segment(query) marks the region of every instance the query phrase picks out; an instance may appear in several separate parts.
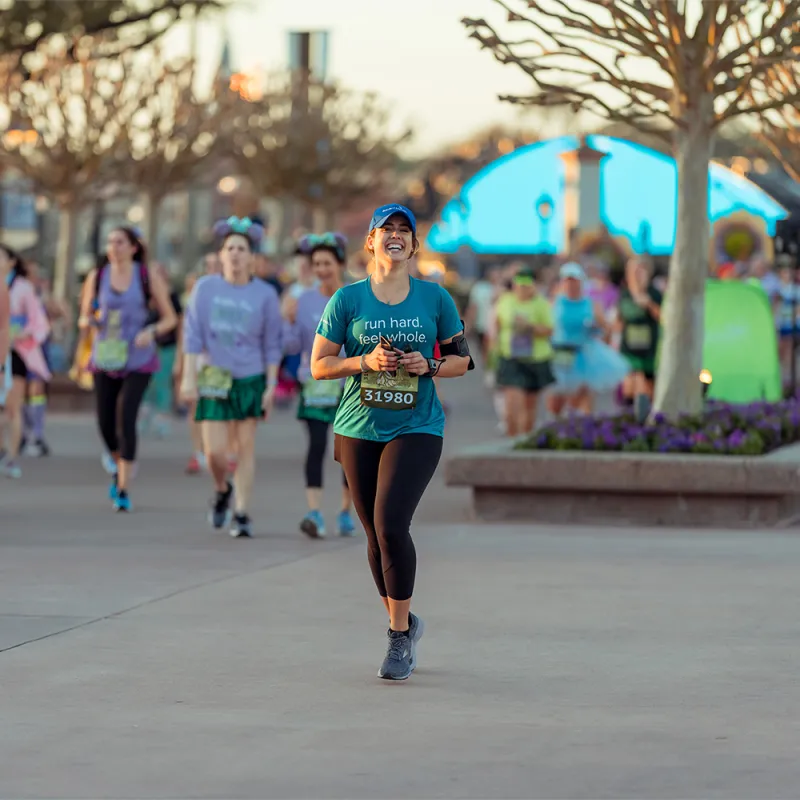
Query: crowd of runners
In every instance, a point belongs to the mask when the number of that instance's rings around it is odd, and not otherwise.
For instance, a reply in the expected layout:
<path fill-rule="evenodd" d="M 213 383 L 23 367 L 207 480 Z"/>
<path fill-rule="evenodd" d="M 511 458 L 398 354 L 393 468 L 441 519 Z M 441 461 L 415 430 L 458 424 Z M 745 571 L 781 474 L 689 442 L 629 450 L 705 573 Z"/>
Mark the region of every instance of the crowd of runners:
<path fill-rule="evenodd" d="M 363 245 L 372 263 L 367 277 L 349 282 L 345 275 L 348 241 L 336 232 L 304 237 L 297 245 L 298 282 L 286 292 L 259 249 L 264 230 L 260 220 L 229 218 L 214 226 L 220 247 L 187 282 L 183 298 L 171 291 L 164 269 L 149 260 L 145 243 L 137 230 L 120 226 L 109 233 L 106 250 L 82 285 L 77 323 L 79 334 L 71 376 L 81 387 L 94 390 L 103 463 L 109 475 L 108 500 L 114 512 L 130 513 L 140 434 L 164 435 L 176 399 L 188 411 L 189 472 L 207 474 L 211 496 L 208 520 L 214 530 L 227 530 L 234 539 L 252 536 L 250 505 L 256 479 L 255 443 L 258 424 L 270 420 L 283 381 L 298 389 L 297 418 L 306 435 L 305 480 L 307 509 L 298 526 L 305 535 L 319 540 L 327 534 L 321 510 L 323 468 L 333 427 L 333 457 L 342 467 L 341 504 L 335 527 L 340 536 L 355 536 L 358 522 L 366 537 L 369 566 L 389 621 L 387 649 L 378 676 L 394 681 L 408 678 L 416 666 L 416 647 L 425 625 L 410 609 L 416 574 L 416 554 L 410 531 L 413 515 L 439 463 L 446 417 L 436 389 L 436 380 L 460 377 L 474 366 L 454 298 L 440 285 L 414 276 L 413 260 L 419 248 L 415 216 L 407 207 L 393 204 L 375 210 Z M 8 477 L 21 478 L 20 451 L 29 443 L 39 457 L 49 454 L 44 432 L 46 388 L 53 372 L 48 344 L 60 310 L 49 307 L 30 268 L 11 250 L 0 247 L 0 359 L 4 359 L 0 395 L 4 407 L 2 469 Z"/>

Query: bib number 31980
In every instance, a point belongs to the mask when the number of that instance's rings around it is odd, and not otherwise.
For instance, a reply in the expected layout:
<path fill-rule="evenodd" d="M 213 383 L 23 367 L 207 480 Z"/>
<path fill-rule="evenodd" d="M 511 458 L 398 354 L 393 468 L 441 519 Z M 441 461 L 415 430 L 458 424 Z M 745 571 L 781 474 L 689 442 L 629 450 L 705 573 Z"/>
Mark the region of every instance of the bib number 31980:
<path fill-rule="evenodd" d="M 396 375 L 392 376 L 384 372 L 362 374 L 361 383 L 361 404 L 368 407 L 392 410 L 410 410 L 416 407 L 417 402 L 419 378 L 408 374 L 404 369 L 398 368 Z"/>

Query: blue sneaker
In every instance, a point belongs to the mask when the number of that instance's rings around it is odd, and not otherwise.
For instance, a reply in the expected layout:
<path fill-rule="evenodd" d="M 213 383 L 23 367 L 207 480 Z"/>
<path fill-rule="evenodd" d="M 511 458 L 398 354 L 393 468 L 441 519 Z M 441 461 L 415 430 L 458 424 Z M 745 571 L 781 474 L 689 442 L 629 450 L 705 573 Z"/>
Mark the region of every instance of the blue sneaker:
<path fill-rule="evenodd" d="M 386 655 L 377 676 L 386 680 L 402 681 L 408 679 L 414 670 L 411 639 L 408 631 L 402 632 L 388 630 L 388 643 Z"/>
<path fill-rule="evenodd" d="M 116 512 L 132 512 L 132 505 L 126 489 L 118 492 L 113 504 L 113 510 Z"/>
<path fill-rule="evenodd" d="M 355 535 L 355 524 L 349 511 L 341 511 L 337 518 L 337 527 L 338 535 L 342 537 L 351 537 Z"/>
<path fill-rule="evenodd" d="M 303 519 L 300 524 L 300 530 L 311 538 L 324 538 L 326 534 L 324 520 L 321 514 L 317 509 L 309 512 Z"/>
<path fill-rule="evenodd" d="M 117 475 L 113 474 L 109 485 L 108 494 L 109 500 L 116 501 L 118 497 L 118 492 Z"/>

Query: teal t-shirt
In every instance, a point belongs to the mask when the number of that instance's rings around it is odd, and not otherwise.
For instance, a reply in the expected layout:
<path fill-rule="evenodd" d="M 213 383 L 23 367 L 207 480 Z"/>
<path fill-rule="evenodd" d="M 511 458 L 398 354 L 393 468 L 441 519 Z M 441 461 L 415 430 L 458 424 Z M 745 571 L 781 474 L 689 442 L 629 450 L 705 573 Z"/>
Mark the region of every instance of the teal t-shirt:
<path fill-rule="evenodd" d="M 381 336 L 386 336 L 402 351 L 407 345 L 427 358 L 433 357 L 436 342 L 449 339 L 459 333 L 463 327 L 455 304 L 448 292 L 437 284 L 411 277 L 409 295 L 401 304 L 387 305 L 375 298 L 368 278 L 339 289 L 329 301 L 317 328 L 317 333 L 337 345 L 342 345 L 348 358 L 368 354 L 374 350 Z M 422 433 L 443 436 L 445 417 L 432 378 L 419 377 L 417 384 L 416 407 L 409 409 L 377 408 L 362 404 L 361 391 L 362 375 L 349 377 L 334 421 L 334 432 L 346 437 L 385 442 L 408 433 Z"/>

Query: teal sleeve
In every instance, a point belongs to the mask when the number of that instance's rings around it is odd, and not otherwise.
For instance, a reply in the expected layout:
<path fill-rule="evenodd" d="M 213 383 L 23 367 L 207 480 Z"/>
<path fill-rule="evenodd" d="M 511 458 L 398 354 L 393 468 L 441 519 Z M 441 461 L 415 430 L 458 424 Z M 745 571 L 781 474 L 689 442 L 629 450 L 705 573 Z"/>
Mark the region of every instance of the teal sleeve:
<path fill-rule="evenodd" d="M 345 343 L 350 316 L 345 295 L 340 288 L 329 301 L 324 311 L 316 330 L 317 334 L 334 343 L 340 345 Z"/>
<path fill-rule="evenodd" d="M 457 307 L 451 295 L 444 289 L 440 287 L 440 292 L 439 313 L 437 327 L 437 339 L 439 342 L 446 341 L 462 331 L 463 327 Z"/>

